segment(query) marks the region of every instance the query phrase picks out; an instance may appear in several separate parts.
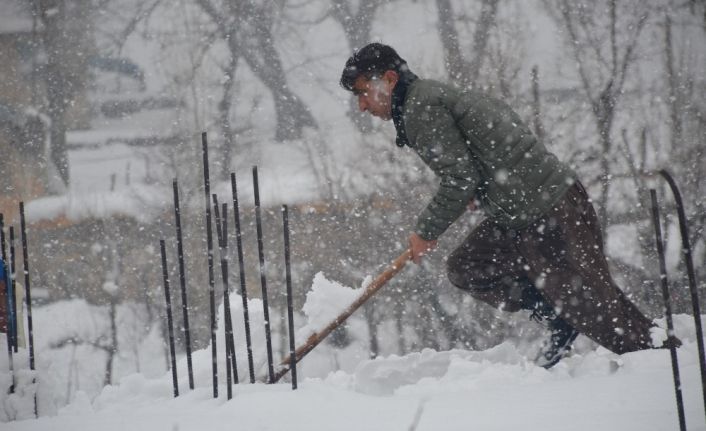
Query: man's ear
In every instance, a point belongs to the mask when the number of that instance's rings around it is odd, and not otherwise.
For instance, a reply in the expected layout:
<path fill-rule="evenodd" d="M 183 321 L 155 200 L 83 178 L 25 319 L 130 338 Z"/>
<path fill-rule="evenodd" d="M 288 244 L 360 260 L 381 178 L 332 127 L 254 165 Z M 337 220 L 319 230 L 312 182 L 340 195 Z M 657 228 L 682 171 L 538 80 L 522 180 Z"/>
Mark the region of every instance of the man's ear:
<path fill-rule="evenodd" d="M 399 75 L 396 71 L 392 70 L 388 70 L 386 71 L 385 71 L 382 77 L 385 81 L 393 85 L 393 86 L 397 83 L 399 79 Z"/>

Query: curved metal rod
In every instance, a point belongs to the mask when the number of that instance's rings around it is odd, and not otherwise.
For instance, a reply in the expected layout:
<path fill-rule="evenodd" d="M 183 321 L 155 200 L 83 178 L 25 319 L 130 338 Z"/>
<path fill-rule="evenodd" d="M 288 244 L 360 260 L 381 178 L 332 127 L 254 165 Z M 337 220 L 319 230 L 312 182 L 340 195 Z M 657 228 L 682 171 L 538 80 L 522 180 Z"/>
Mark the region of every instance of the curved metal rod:
<path fill-rule="evenodd" d="M 660 224 L 659 213 L 656 191 L 650 188 L 653 220 L 656 238 L 656 244 L 659 261 L 660 275 L 664 305 L 665 316 L 667 325 L 667 332 L 673 375 L 678 414 L 679 423 L 681 431 L 686 431 L 686 425 L 683 400 L 676 347 L 672 316 L 668 283 L 666 269 L 664 249 Z"/>
<path fill-rule="evenodd" d="M 660 169 L 662 170 L 646 172 L 641 175 L 646 178 L 656 178 L 660 176 L 666 180 L 672 192 L 677 207 L 677 211 L 682 242 L 682 251 L 686 265 L 695 326 L 702 386 L 704 406 L 706 411 L 706 358 L 701 320 L 701 314 L 691 249 L 689 238 L 686 218 L 681 194 L 677 185 L 670 173 L 664 169 Z"/>

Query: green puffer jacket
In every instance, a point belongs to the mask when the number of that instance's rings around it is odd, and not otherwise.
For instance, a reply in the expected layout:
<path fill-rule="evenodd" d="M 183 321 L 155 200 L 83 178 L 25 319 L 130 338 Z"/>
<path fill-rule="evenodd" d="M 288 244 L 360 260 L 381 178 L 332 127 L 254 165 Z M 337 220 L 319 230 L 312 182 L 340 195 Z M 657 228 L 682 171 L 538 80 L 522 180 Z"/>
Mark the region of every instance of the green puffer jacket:
<path fill-rule="evenodd" d="M 557 202 L 575 181 L 575 173 L 545 148 L 511 108 L 501 101 L 476 91 L 461 91 L 451 86 L 432 80 L 418 79 L 410 83 L 403 105 L 402 115 L 409 144 L 440 179 L 440 186 L 435 196 L 419 217 L 415 231 L 426 240 L 436 239 L 464 212 L 468 203 L 475 198 L 479 200 L 486 215 L 500 226 L 511 229 L 518 229 L 526 226 L 537 219 Z"/>

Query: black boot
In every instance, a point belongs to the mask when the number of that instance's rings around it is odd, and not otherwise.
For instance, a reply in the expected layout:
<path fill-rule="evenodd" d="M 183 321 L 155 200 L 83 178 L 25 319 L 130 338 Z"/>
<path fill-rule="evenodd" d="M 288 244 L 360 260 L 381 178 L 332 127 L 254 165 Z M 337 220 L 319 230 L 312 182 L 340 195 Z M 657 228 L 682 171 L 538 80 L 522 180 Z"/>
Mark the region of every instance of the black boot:
<path fill-rule="evenodd" d="M 522 293 L 522 308 L 531 311 L 530 319 L 539 322 L 546 321 L 548 328 L 551 333 L 550 338 L 544 341 L 535 359 L 536 364 L 548 369 L 557 364 L 562 358 L 568 354 L 571 349 L 571 345 L 580 333 L 576 330 L 563 319 L 559 317 L 553 307 L 544 298 L 536 287 L 532 286 L 527 286 Z"/>

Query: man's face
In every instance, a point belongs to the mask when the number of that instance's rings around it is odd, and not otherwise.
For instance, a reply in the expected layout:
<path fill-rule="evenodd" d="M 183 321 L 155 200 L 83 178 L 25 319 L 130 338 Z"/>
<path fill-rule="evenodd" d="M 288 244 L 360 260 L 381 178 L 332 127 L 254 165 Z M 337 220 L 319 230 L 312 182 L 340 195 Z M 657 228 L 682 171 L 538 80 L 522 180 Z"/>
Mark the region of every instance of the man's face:
<path fill-rule="evenodd" d="M 368 111 L 370 114 L 383 120 L 391 120 L 391 95 L 397 80 L 397 74 L 392 71 L 388 71 L 380 77 L 367 78 L 364 76 L 359 76 L 354 83 L 353 92 L 358 99 L 358 105 L 361 112 Z"/>

